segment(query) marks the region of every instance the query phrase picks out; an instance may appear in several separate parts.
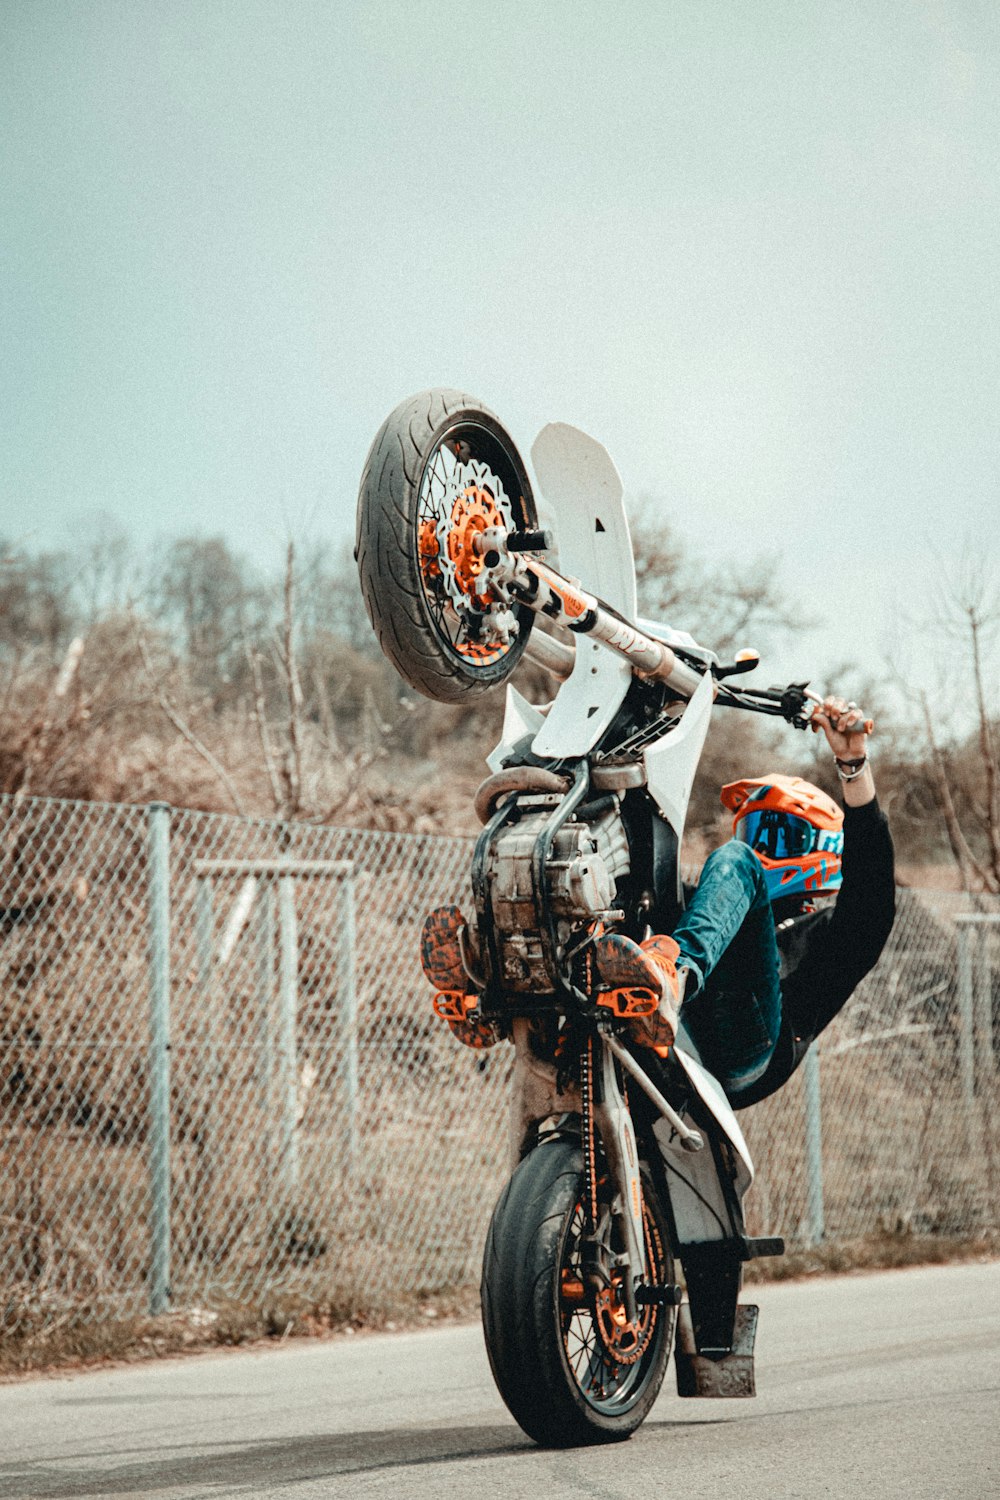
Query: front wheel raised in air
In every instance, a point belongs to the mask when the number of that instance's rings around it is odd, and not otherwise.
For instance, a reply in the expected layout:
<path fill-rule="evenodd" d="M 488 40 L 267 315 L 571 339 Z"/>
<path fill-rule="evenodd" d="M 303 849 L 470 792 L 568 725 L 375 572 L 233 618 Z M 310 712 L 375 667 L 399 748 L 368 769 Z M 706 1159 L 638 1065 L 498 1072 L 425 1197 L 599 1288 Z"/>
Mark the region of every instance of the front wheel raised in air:
<path fill-rule="evenodd" d="M 358 497 L 356 556 L 366 607 L 383 651 L 411 687 L 439 701 L 458 701 L 499 685 L 509 676 L 523 651 L 534 617 L 524 605 L 503 596 L 486 580 L 478 539 L 486 530 L 519 531 L 535 528 L 536 512 L 526 469 L 511 438 L 494 414 L 474 398 L 449 389 L 432 389 L 401 403 L 384 422 L 368 455 Z"/>
<path fill-rule="evenodd" d="M 517 1168 L 494 1210 L 485 1251 L 481 1291 L 484 1332 L 491 1367 L 501 1396 L 526 1434 L 545 1446 L 565 1447 L 626 1439 L 643 1421 L 655 1401 L 665 1373 L 673 1329 L 673 1308 L 655 1305 L 642 1306 L 636 1323 L 629 1323 L 615 1286 L 595 1293 L 586 1272 L 585 1176 L 581 1149 L 570 1141 L 541 1143 Z M 646 1248 L 651 1282 L 661 1286 L 672 1281 L 672 1266 L 665 1223 L 654 1194 L 645 1183 Z"/>

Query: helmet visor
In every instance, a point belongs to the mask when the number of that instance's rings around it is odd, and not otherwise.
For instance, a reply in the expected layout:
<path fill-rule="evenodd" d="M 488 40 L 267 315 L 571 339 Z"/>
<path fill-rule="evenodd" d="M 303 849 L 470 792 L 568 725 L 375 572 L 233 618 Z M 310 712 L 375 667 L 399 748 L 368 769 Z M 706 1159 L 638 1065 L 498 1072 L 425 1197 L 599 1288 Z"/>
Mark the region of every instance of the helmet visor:
<path fill-rule="evenodd" d="M 803 818 L 773 808 L 750 812 L 738 821 L 736 836 L 739 840 L 748 844 L 756 851 L 772 859 L 795 857 L 811 852 L 817 845 L 817 829 Z"/>

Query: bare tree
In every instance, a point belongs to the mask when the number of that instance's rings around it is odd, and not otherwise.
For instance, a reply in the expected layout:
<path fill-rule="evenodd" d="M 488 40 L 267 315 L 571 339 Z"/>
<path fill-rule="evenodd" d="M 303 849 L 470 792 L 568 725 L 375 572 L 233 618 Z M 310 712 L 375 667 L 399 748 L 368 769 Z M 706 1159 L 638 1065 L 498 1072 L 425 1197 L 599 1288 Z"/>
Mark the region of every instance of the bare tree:
<path fill-rule="evenodd" d="M 355 562 L 348 544 L 334 546 L 328 543 L 320 543 L 301 550 L 296 582 L 298 613 L 303 635 L 307 640 L 326 634 L 349 644 L 353 650 L 373 658 L 380 657 L 379 647 L 366 613 Z"/>
<path fill-rule="evenodd" d="M 194 731 L 184 716 L 172 700 L 161 675 L 157 671 L 152 660 L 142 623 L 135 620 L 135 639 L 141 656 L 151 689 L 163 713 L 177 732 L 205 762 L 224 788 L 236 812 L 241 815 L 247 811 L 230 774 Z"/>
<path fill-rule="evenodd" d="M 87 628 L 106 615 L 126 609 L 130 595 L 138 587 L 140 562 L 128 531 L 110 515 L 99 512 L 85 517 L 74 548 L 72 572 L 74 599 L 78 616 Z"/>
<path fill-rule="evenodd" d="M 47 695 L 40 703 L 38 712 L 25 724 L 20 746 L 20 770 L 8 790 L 15 791 L 18 798 L 28 797 L 33 789 L 33 779 L 57 744 L 87 716 L 88 710 L 85 704 L 77 703 L 75 713 L 72 705 L 67 712 L 66 703 L 85 649 L 83 637 L 75 637 L 70 644 Z"/>
<path fill-rule="evenodd" d="M 11 651 L 42 651 L 52 658 L 67 645 L 74 632 L 70 565 L 66 554 L 59 552 L 43 552 L 32 555 L 17 543 L 0 541 L 0 555 L 4 559 L 0 571 L 0 649 Z"/>
<path fill-rule="evenodd" d="M 636 564 L 637 593 L 641 613 L 689 631 L 705 645 L 723 654 L 748 644 L 758 645 L 778 631 L 808 624 L 796 600 L 786 595 L 777 576 L 775 558 L 767 556 L 722 566 L 691 557 L 674 528 L 661 517 L 653 500 L 645 496 L 630 507 L 630 521 Z M 747 638 L 752 632 L 758 639 L 751 643 Z"/>
<path fill-rule="evenodd" d="M 221 537 L 182 537 L 169 545 L 153 576 L 148 601 L 155 618 L 170 632 L 186 661 L 193 685 L 212 694 L 216 707 L 232 699 L 231 689 L 246 675 L 245 640 L 258 638 L 268 629 L 274 597 L 256 578 L 247 563 Z"/>
<path fill-rule="evenodd" d="M 941 676 L 961 688 L 963 706 L 972 700 L 974 729 L 948 744 L 945 739 L 947 723 L 942 710 L 943 694 L 934 695 L 923 685 L 916 694 L 921 705 L 926 744 L 935 793 L 950 848 L 965 888 L 1000 894 L 1000 770 L 997 751 L 997 725 L 1000 714 L 996 652 L 997 634 L 1000 623 L 1000 592 L 992 580 L 987 561 L 968 546 L 954 571 L 940 574 L 941 582 L 933 606 L 933 621 L 923 634 L 932 634 L 938 656 L 946 654 Z"/>
<path fill-rule="evenodd" d="M 285 819 L 294 819 L 302 811 L 303 697 L 295 649 L 295 562 L 294 543 L 289 540 L 287 548 L 283 598 L 283 618 L 279 649 L 279 657 L 287 695 L 286 745 L 280 773 L 285 795 L 283 813 Z"/>
<path fill-rule="evenodd" d="M 254 687 L 254 717 L 262 755 L 270 788 L 274 813 L 280 814 L 283 806 L 282 788 L 268 718 L 266 696 L 263 677 L 261 652 L 247 640 L 245 649 Z"/>

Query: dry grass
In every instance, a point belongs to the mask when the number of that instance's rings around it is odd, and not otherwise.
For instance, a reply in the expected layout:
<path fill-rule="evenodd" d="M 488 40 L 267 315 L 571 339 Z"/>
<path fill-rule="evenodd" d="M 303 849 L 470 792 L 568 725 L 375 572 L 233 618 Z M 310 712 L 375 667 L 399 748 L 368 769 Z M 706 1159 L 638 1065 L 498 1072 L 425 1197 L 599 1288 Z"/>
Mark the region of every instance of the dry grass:
<path fill-rule="evenodd" d="M 50 1371 L 120 1363 L 130 1363 L 258 1343 L 278 1343 L 290 1338 L 344 1336 L 474 1321 L 479 1315 L 478 1284 L 469 1283 L 416 1294 L 398 1294 L 390 1301 L 379 1298 L 346 1306 L 336 1301 L 312 1300 L 281 1293 L 260 1304 L 225 1303 L 216 1308 L 179 1310 L 157 1318 L 143 1316 L 95 1318 L 85 1305 L 55 1322 L 40 1319 L 35 1327 L 27 1320 L 0 1341 L 0 1382 Z"/>
<path fill-rule="evenodd" d="M 881 1232 L 846 1240 L 823 1242 L 813 1247 L 794 1249 L 782 1257 L 758 1260 L 748 1263 L 745 1278 L 748 1284 L 799 1279 L 815 1276 L 893 1269 L 922 1265 L 935 1265 L 1000 1258 L 1000 1232 L 991 1231 L 968 1238 L 919 1234 Z"/>

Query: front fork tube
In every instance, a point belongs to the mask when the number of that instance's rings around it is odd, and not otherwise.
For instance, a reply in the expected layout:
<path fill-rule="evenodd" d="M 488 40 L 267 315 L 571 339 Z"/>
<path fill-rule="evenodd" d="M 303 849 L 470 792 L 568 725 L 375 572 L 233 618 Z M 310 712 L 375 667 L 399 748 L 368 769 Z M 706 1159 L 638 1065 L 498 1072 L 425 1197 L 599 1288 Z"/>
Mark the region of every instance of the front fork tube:
<path fill-rule="evenodd" d="M 615 1190 L 612 1212 L 620 1227 L 628 1262 L 623 1289 L 626 1311 L 631 1322 L 639 1316 L 634 1289 L 647 1275 L 642 1189 L 634 1128 L 618 1080 L 613 1054 L 601 1038 L 593 1110 L 595 1123 Z"/>

